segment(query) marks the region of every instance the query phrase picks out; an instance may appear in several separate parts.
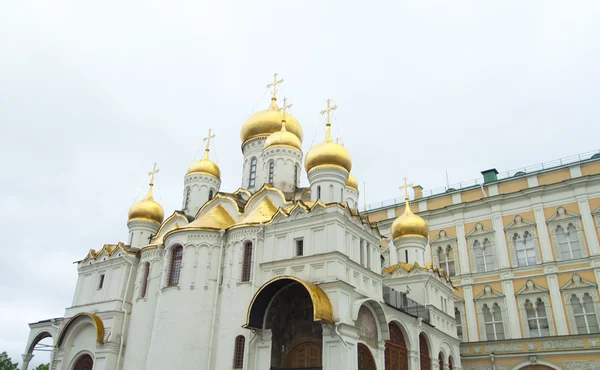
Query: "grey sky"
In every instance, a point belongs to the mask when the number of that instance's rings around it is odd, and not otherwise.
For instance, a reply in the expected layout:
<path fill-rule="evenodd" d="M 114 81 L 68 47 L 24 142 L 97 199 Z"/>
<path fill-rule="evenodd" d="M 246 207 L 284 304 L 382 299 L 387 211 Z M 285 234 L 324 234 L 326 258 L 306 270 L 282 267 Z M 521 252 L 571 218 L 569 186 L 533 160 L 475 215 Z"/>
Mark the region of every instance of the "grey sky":
<path fill-rule="evenodd" d="M 366 182 L 368 203 L 398 197 L 397 186 L 404 175 L 427 189 L 444 186 L 446 170 L 452 182 L 477 178 L 480 171 L 495 166 L 500 172 L 598 148 L 600 83 L 600 2 L 594 1 L 306 1 L 104 1 L 100 2 L 3 0 L 0 6 L 0 100 L 1 146 L 0 219 L 5 257 L 0 260 L 0 347 L 19 362 L 29 330 L 26 323 L 63 315 L 65 307 L 70 306 L 77 274 L 73 261 L 83 258 L 89 249 L 127 239 L 126 216 L 131 203 L 146 190 L 147 174 L 156 160 L 161 170 L 155 194 L 168 215 L 180 207 L 184 172 L 200 148 L 209 126 L 218 134 L 212 154 L 224 174 L 222 190 L 233 191 L 240 185 L 241 163 L 239 128 L 252 111 L 268 107 L 265 86 L 277 71 L 284 80 L 280 96 L 287 96 L 305 132 L 304 151 L 324 137 L 320 111 L 329 97 L 339 106 L 333 126 L 353 157 L 353 172 L 360 183 Z"/>

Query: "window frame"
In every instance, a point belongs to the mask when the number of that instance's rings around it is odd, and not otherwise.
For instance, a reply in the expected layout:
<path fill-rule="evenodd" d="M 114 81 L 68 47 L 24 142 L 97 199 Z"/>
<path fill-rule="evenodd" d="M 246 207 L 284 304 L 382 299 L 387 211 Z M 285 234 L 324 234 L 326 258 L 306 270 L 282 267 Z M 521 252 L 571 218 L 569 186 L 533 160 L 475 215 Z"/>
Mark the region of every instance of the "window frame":
<path fill-rule="evenodd" d="M 483 311 L 483 306 L 487 305 L 493 318 L 493 308 L 495 304 L 500 308 L 501 320 L 504 333 L 504 340 L 511 339 L 511 334 L 509 324 L 510 319 L 507 313 L 505 297 L 503 294 L 494 290 L 488 285 L 486 285 L 483 291 L 478 296 L 474 298 L 478 320 L 477 319 L 481 335 L 481 340 L 487 340 L 487 334 L 486 323 Z M 494 330 L 496 330 L 495 325 Z M 497 333 L 495 332 L 495 337 Z"/>
<path fill-rule="evenodd" d="M 238 369 L 243 369 L 244 363 L 245 342 L 245 338 L 243 335 L 239 335 L 235 338 L 234 342 L 233 361 L 232 368 L 237 370 Z"/>
<path fill-rule="evenodd" d="M 256 183 L 257 163 L 257 158 L 253 156 L 250 160 L 250 164 L 248 182 L 248 188 L 252 188 L 255 187 Z"/>
<path fill-rule="evenodd" d="M 457 338 L 462 342 L 466 341 L 465 340 L 465 336 L 466 330 L 464 308 L 458 307 L 458 306 L 455 302 L 454 311 L 455 322 L 456 332 Z M 459 332 L 459 328 L 460 330 L 460 335 Z"/>
<path fill-rule="evenodd" d="M 170 258 L 168 266 L 169 266 L 167 281 L 166 287 L 172 287 L 179 286 L 180 281 L 181 277 L 181 272 L 183 265 L 183 245 L 177 244 L 172 246 L 169 254 Z M 179 251 L 182 253 L 177 253 Z"/>
<path fill-rule="evenodd" d="M 553 309 L 550 298 L 548 289 L 536 285 L 532 280 L 528 280 L 524 286 L 514 294 L 516 296 L 522 331 L 525 338 L 532 338 L 529 326 L 529 320 L 526 309 L 526 303 L 528 299 L 535 306 L 536 314 L 537 316 L 537 301 L 539 300 L 544 303 L 546 316 L 548 323 L 548 328 L 549 334 L 541 337 L 551 336 L 556 335 L 554 324 L 554 318 Z M 536 338 L 541 338 L 539 337 L 533 337 Z"/>
<path fill-rule="evenodd" d="M 303 238 L 298 238 L 294 240 L 295 253 L 295 257 L 299 257 L 304 256 L 304 242 Z"/>
<path fill-rule="evenodd" d="M 268 170 L 268 182 L 269 184 L 273 184 L 274 178 L 274 168 L 275 166 L 274 161 L 269 161 Z"/>
<path fill-rule="evenodd" d="M 242 266 L 240 280 L 243 283 L 249 282 L 251 278 L 252 272 L 253 245 L 253 242 L 248 241 L 243 244 Z"/>
<path fill-rule="evenodd" d="M 104 286 L 106 276 L 106 272 L 104 271 L 100 273 L 99 276 L 97 288 L 97 290 L 102 290 Z"/>
<path fill-rule="evenodd" d="M 439 248 L 441 247 L 443 251 L 446 251 L 446 259 L 447 257 L 447 249 L 448 247 L 452 248 L 454 255 L 453 261 L 454 267 L 454 275 L 450 274 L 448 275 L 452 276 L 456 276 L 460 275 L 460 263 L 457 257 L 458 249 L 458 245 L 457 240 L 454 236 L 448 235 L 443 229 L 439 233 L 430 243 L 431 250 L 433 251 L 433 264 L 439 268 L 443 268 L 448 274 L 447 266 L 442 266 L 442 261 L 440 261 L 438 253 Z"/>
<path fill-rule="evenodd" d="M 558 207 L 556 212 L 547 221 L 551 242 L 554 252 L 556 261 L 562 261 L 585 258 L 588 257 L 588 251 L 583 229 L 580 215 L 567 211 L 562 207 Z M 568 230 L 569 225 L 571 225 L 575 228 L 575 232 L 581 253 L 581 257 L 573 258 L 572 248 L 570 248 L 571 240 L 570 241 L 567 235 L 567 242 L 569 246 L 569 251 L 572 258 L 568 259 L 563 259 L 559 237 L 557 230 L 559 225 L 566 233 Z"/>

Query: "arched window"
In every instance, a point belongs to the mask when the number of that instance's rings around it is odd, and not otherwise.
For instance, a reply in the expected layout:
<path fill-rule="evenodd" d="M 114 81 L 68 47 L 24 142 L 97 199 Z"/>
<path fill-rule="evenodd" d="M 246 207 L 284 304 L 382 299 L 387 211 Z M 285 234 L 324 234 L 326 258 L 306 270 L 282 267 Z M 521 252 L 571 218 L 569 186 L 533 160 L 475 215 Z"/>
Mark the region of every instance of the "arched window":
<path fill-rule="evenodd" d="M 428 343 L 427 339 L 423 333 L 422 332 L 419 336 L 419 341 L 420 363 L 420 369 L 431 369 L 432 366 L 429 351 Z"/>
<path fill-rule="evenodd" d="M 329 188 L 329 201 L 332 202 L 334 201 L 334 189 L 333 185 L 330 185 Z"/>
<path fill-rule="evenodd" d="M 530 233 L 526 231 L 523 235 L 522 239 L 516 232 L 513 236 L 513 244 L 515 248 L 517 258 L 518 266 L 529 266 L 537 264 L 535 249 L 532 237 Z"/>
<path fill-rule="evenodd" d="M 319 186 L 317 186 L 317 199 L 321 199 L 321 187 Z"/>
<path fill-rule="evenodd" d="M 448 362 L 448 370 L 451 370 L 455 369 L 453 367 L 453 361 L 452 357 L 449 357 Z"/>
<path fill-rule="evenodd" d="M 171 256 L 170 271 L 169 273 L 168 286 L 177 286 L 179 283 L 182 261 L 183 254 L 183 250 L 182 246 L 176 246 L 172 249 Z"/>
<path fill-rule="evenodd" d="M 396 323 L 392 322 L 388 326 L 389 330 L 390 340 L 385 342 L 385 369 L 388 370 L 397 370 L 395 369 L 407 370 L 409 359 L 407 345 L 401 329 Z"/>
<path fill-rule="evenodd" d="M 592 297 L 586 292 L 583 297 L 583 307 L 579 299 L 574 293 L 571 297 L 570 302 L 572 307 L 578 334 L 598 333 L 600 331 L 594 307 L 594 303 Z"/>
<path fill-rule="evenodd" d="M 437 251 L 438 255 L 439 267 L 444 269 L 449 276 L 455 276 L 455 269 L 454 252 L 452 247 L 449 245 L 444 249 L 440 246 Z"/>
<path fill-rule="evenodd" d="M 235 338 L 234 350 L 233 365 L 233 369 L 243 369 L 244 351 L 245 341 L 245 337 L 241 335 L 240 335 Z"/>
<path fill-rule="evenodd" d="M 146 297 L 148 284 L 149 280 L 150 267 L 150 263 L 149 262 L 145 262 L 143 266 L 143 274 L 141 284 L 140 293 L 140 297 L 142 298 Z"/>
<path fill-rule="evenodd" d="M 540 299 L 539 297 L 534 305 L 528 298 L 525 302 L 525 307 L 530 337 L 541 337 L 550 335 L 549 330 L 549 326 L 544 302 Z"/>
<path fill-rule="evenodd" d="M 299 186 L 298 182 L 299 174 L 299 167 L 297 163 L 295 166 L 294 172 L 294 176 L 293 180 L 294 182 L 294 186 Z"/>
<path fill-rule="evenodd" d="M 340 191 L 340 202 L 343 202 L 344 200 L 344 188 L 341 188 Z"/>
<path fill-rule="evenodd" d="M 439 369 L 444 369 L 444 360 L 443 353 L 440 352 L 438 357 L 438 361 Z"/>
<path fill-rule="evenodd" d="M 485 328 L 487 340 L 500 340 L 504 339 L 504 329 L 502 319 L 501 309 L 497 303 L 494 303 L 491 311 L 487 304 L 484 304 L 482 308 Z"/>
<path fill-rule="evenodd" d="M 455 317 L 457 333 L 458 338 L 462 341 L 463 341 L 463 333 L 462 318 L 460 310 L 459 310 L 456 306 L 454 310 L 455 312 Z"/>
<path fill-rule="evenodd" d="M 578 239 L 576 227 L 571 223 L 567 227 L 566 233 L 560 224 L 556 229 L 556 235 L 559 247 L 559 251 L 561 256 L 561 260 L 568 260 L 576 258 L 583 258 L 582 253 L 581 246 Z"/>
<path fill-rule="evenodd" d="M 241 281 L 243 282 L 247 282 L 250 280 L 251 270 L 251 265 L 253 249 L 252 243 L 249 242 L 245 244 L 244 248 L 244 252 L 242 270 L 242 276 Z"/>
<path fill-rule="evenodd" d="M 94 362 L 92 358 L 89 354 L 84 354 L 78 358 L 73 367 L 73 370 L 92 370 L 94 363 Z"/>
<path fill-rule="evenodd" d="M 273 184 L 274 176 L 274 162 L 271 161 L 269 164 L 269 168 L 268 181 L 269 184 Z"/>
<path fill-rule="evenodd" d="M 249 179 L 248 186 L 250 187 L 254 187 L 255 185 L 256 178 L 257 160 L 254 156 L 251 160 L 250 167 Z"/>
<path fill-rule="evenodd" d="M 209 192 L 208 200 L 212 200 L 214 196 L 214 191 L 211 189 Z"/>
<path fill-rule="evenodd" d="M 186 192 L 186 195 L 184 209 L 188 209 L 187 208 L 190 202 L 191 194 L 191 190 L 189 187 Z"/>
<path fill-rule="evenodd" d="M 492 271 L 494 268 L 494 262 L 492 249 L 491 242 L 486 238 L 483 242 L 482 246 L 478 240 L 476 240 L 473 245 L 473 249 L 475 256 L 476 266 L 477 272 L 481 272 Z"/>
<path fill-rule="evenodd" d="M 405 250 L 405 263 L 408 263 L 408 250 Z"/>

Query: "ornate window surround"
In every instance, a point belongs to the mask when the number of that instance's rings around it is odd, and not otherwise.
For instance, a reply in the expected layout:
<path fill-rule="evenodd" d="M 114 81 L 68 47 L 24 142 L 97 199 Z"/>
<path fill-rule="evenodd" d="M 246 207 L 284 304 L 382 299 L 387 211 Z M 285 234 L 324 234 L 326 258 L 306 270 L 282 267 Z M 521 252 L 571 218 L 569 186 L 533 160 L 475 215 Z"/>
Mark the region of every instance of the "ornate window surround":
<path fill-rule="evenodd" d="M 430 242 L 430 247 L 432 252 L 434 265 L 441 268 L 440 264 L 439 257 L 437 252 L 439 247 L 440 247 L 445 251 L 448 246 L 452 248 L 454 253 L 454 268 L 455 272 L 454 276 L 460 275 L 460 268 L 458 256 L 458 247 L 457 238 L 451 235 L 449 235 L 443 230 L 441 230 L 438 235 Z"/>
<path fill-rule="evenodd" d="M 560 289 L 563 294 L 571 334 L 577 334 L 577 326 L 575 320 L 574 312 L 571 304 L 570 299 L 573 294 L 577 296 L 582 304 L 583 302 L 583 298 L 586 292 L 590 295 L 594 303 L 594 307 L 597 319 L 600 319 L 600 303 L 598 297 L 598 285 L 583 279 L 577 274 L 573 274 L 572 278 Z"/>
<path fill-rule="evenodd" d="M 600 236 L 600 207 L 597 207 L 591 214 L 595 221 L 596 231 L 597 231 L 597 235 Z"/>
<path fill-rule="evenodd" d="M 562 206 L 557 208 L 556 212 L 551 217 L 546 220 L 549 230 L 551 241 L 555 255 L 557 261 L 562 261 L 561 256 L 560 249 L 556 232 L 556 228 L 560 225 L 566 232 L 569 224 L 573 224 L 577 231 L 578 242 L 580 243 L 582 256 L 583 258 L 588 257 L 588 251 L 581 221 L 581 215 L 567 211 Z"/>
<path fill-rule="evenodd" d="M 495 236 L 495 231 L 484 226 L 480 223 L 477 223 L 473 229 L 466 236 L 467 242 L 467 246 L 469 250 L 470 257 L 471 271 L 474 273 L 478 273 L 494 271 L 498 269 L 498 256 L 496 247 Z M 478 271 L 477 266 L 475 255 L 474 246 L 475 241 L 479 241 L 480 245 L 483 245 L 485 238 L 490 242 L 494 264 L 493 269 L 485 271 Z"/>
<path fill-rule="evenodd" d="M 514 219 L 505 229 L 506 236 L 509 247 L 509 251 L 511 259 L 511 263 L 513 267 L 527 267 L 525 266 L 519 266 L 516 250 L 516 246 L 513 240 L 513 235 L 518 234 L 522 241 L 525 231 L 529 233 L 532 239 L 536 257 L 536 264 L 541 264 L 542 262 L 538 239 L 536 231 L 536 223 L 523 219 L 519 214 Z"/>
<path fill-rule="evenodd" d="M 457 331 L 459 326 L 462 328 L 462 338 L 457 336 L 461 342 L 466 342 L 467 340 L 467 323 L 464 302 L 461 298 L 457 300 L 456 299 L 454 305 L 455 309 L 454 316 L 457 310 L 460 314 L 461 324 L 460 326 L 458 323 L 454 323 Z"/>
<path fill-rule="evenodd" d="M 549 327 L 549 336 L 553 336 L 556 335 L 554 325 L 554 317 L 548 289 L 536 285 L 532 280 L 528 280 L 525 286 L 515 293 L 517 300 L 522 329 L 525 338 L 531 338 L 528 324 L 528 320 L 525 303 L 528 298 L 534 305 L 538 298 L 544 303 Z"/>
<path fill-rule="evenodd" d="M 487 334 L 485 326 L 485 321 L 483 313 L 483 305 L 487 304 L 490 311 L 492 311 L 494 303 L 497 303 L 501 310 L 503 327 L 504 331 L 505 339 L 511 339 L 510 327 L 509 322 L 510 318 L 507 311 L 507 308 L 504 294 L 501 293 L 493 289 L 488 285 L 486 285 L 481 293 L 474 298 L 474 300 L 476 307 L 478 322 L 480 330 L 480 336 L 483 338 L 487 338 Z"/>

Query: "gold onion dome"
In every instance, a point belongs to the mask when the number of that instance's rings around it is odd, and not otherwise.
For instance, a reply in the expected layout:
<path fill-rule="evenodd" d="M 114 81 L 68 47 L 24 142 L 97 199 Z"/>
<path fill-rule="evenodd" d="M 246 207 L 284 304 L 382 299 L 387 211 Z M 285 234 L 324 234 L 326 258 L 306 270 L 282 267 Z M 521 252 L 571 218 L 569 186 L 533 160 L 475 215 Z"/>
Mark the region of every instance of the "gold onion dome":
<path fill-rule="evenodd" d="M 344 146 L 332 141 L 330 130 L 330 124 L 328 122 L 325 142 L 322 143 L 315 146 L 308 151 L 305 161 L 305 168 L 307 172 L 314 168 L 321 166 L 339 166 L 350 172 L 352 167 L 352 161 L 349 153 Z"/>
<path fill-rule="evenodd" d="M 287 131 L 293 134 L 302 142 L 303 136 L 303 131 L 298 121 L 293 116 L 288 113 L 282 114 L 278 106 L 276 97 L 272 97 L 270 105 L 268 109 L 254 114 L 243 124 L 241 131 L 241 139 L 243 144 L 250 139 L 258 137 L 266 137 L 281 130 L 282 126 L 282 120 L 286 120 L 286 127 Z"/>
<path fill-rule="evenodd" d="M 160 224 L 164 219 L 164 211 L 161 205 L 153 199 L 152 192 L 153 185 L 151 182 L 148 194 L 145 199 L 140 200 L 135 203 L 130 209 L 128 215 L 128 221 L 140 220 L 147 221 L 151 221 L 156 222 Z"/>
<path fill-rule="evenodd" d="M 220 180 L 221 173 L 220 169 L 217 164 L 211 161 L 208 156 L 209 148 L 205 149 L 205 154 L 203 158 L 199 160 L 193 162 L 189 167 L 186 174 L 195 173 L 201 173 L 210 175 L 215 177 Z"/>
<path fill-rule="evenodd" d="M 395 220 L 392 225 L 392 235 L 393 241 L 401 237 L 410 236 L 414 236 L 428 238 L 428 226 L 425 220 L 411 211 L 408 201 L 408 197 L 406 197 L 406 204 L 404 213 Z"/>
<path fill-rule="evenodd" d="M 350 173 L 348 177 L 348 179 L 346 183 L 346 187 L 349 188 L 353 189 L 358 191 L 358 183 L 355 177 Z"/>

